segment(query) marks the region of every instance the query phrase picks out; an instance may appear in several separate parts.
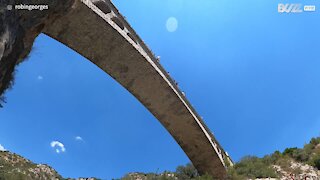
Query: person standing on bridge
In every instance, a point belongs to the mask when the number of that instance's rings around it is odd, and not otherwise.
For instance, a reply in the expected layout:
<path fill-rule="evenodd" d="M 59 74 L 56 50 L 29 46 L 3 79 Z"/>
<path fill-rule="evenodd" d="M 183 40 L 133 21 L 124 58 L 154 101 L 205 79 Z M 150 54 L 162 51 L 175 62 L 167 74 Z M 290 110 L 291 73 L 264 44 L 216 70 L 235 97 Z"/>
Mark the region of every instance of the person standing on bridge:
<path fill-rule="evenodd" d="M 182 95 L 185 96 L 186 96 L 184 91 L 182 91 Z"/>

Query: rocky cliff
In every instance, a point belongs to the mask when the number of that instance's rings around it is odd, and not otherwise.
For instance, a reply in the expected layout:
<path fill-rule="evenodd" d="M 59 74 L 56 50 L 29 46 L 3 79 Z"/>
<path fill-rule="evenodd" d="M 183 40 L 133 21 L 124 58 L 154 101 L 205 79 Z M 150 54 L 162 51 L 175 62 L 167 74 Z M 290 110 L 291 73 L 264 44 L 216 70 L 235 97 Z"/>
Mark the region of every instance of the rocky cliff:
<path fill-rule="evenodd" d="M 59 176 L 58 172 L 51 167 L 45 164 L 36 164 L 27 159 L 24 158 L 14 153 L 12 153 L 8 151 L 0 151 L 0 180 L 98 180 L 95 178 L 79 178 L 75 179 L 71 178 L 63 178 L 60 174 Z"/>
<path fill-rule="evenodd" d="M 1 0 L 0 3 L 0 105 L 4 100 L 3 93 L 12 85 L 13 81 L 15 67 L 27 57 L 32 47 L 34 40 L 39 34 L 45 26 L 47 24 L 49 24 L 57 18 L 67 12 L 67 11 L 72 4 L 74 0 L 5 0 Z M 40 11 L 41 10 L 29 10 L 15 9 L 15 5 L 24 5 L 26 4 L 31 4 L 35 5 L 39 4 L 48 6 L 48 9 Z"/>

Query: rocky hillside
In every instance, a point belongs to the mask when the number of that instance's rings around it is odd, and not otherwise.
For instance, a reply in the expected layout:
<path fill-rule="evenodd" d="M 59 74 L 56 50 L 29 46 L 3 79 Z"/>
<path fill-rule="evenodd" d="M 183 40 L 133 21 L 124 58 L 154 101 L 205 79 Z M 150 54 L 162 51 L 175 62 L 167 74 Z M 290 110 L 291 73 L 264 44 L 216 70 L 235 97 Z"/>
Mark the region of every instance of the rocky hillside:
<path fill-rule="evenodd" d="M 54 169 L 47 165 L 43 164 L 36 164 L 14 153 L 13 153 L 6 151 L 0 151 L 0 180 L 96 180 L 96 178 L 80 178 L 76 179 L 68 178 L 64 178 L 55 171 Z"/>
<path fill-rule="evenodd" d="M 312 138 L 311 141 L 302 148 L 286 148 L 283 152 L 275 151 L 272 155 L 267 155 L 261 158 L 253 156 L 246 156 L 232 167 L 228 167 L 228 180 L 245 180 L 249 179 L 266 180 L 274 180 L 278 179 L 283 180 L 298 180 L 302 179 L 315 180 L 320 180 L 320 138 Z M 190 164 L 184 166 L 179 166 L 175 172 L 166 172 L 158 174 L 150 173 L 131 173 L 122 178 L 122 180 L 181 180 L 210 180 L 214 179 L 207 175 L 200 177 L 195 168 Z"/>
<path fill-rule="evenodd" d="M 294 180 L 304 179 L 313 180 L 320 180 L 320 137 L 318 138 L 312 138 L 311 141 L 302 148 L 287 148 L 282 152 L 276 151 L 272 154 L 260 158 L 253 156 L 247 156 L 233 166 L 228 168 L 228 175 L 227 179 L 232 180 L 261 179 L 278 179 L 285 180 L 289 179 Z M 96 178 L 77 178 L 79 179 L 64 178 L 48 165 L 40 164 L 36 164 L 16 154 L 5 151 L 0 151 L 0 180 L 80 180 L 96 180 Z M 192 164 L 188 164 L 185 166 L 179 166 L 174 172 L 152 173 L 130 173 L 119 179 L 121 180 L 214 180 L 208 175 L 200 176 Z"/>
<path fill-rule="evenodd" d="M 285 149 L 283 152 L 275 151 L 272 155 L 267 155 L 262 158 L 251 156 L 244 157 L 240 162 L 236 163 L 234 167 L 229 168 L 229 179 L 261 179 L 265 178 L 284 179 L 320 179 L 320 137 L 316 138 L 312 138 L 308 144 L 305 144 L 303 148 L 297 148 L 297 147 Z"/>
<path fill-rule="evenodd" d="M 28 160 L 16 154 L 8 152 L 9 151 L 4 151 L 0 152 L 0 179 L 9 179 L 7 180 L 13 179 L 11 180 L 20 179 L 31 179 L 29 180 L 36 179 L 63 179 L 54 169 L 46 165 L 40 164 L 35 164 Z"/>

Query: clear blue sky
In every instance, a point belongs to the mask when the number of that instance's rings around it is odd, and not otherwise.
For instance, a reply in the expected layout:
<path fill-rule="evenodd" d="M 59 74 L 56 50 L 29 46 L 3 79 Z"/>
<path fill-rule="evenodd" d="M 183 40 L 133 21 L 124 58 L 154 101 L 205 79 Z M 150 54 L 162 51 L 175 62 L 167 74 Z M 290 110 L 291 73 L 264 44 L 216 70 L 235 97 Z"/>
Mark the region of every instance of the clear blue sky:
<path fill-rule="evenodd" d="M 320 35 L 319 12 L 294 14 L 278 14 L 277 9 L 278 3 L 290 1 L 259 0 L 233 1 L 229 0 L 114 0 L 115 4 L 154 53 L 161 56 L 161 63 L 179 83 L 181 88 L 223 146 L 235 161 L 248 154 L 260 156 L 292 146 L 302 147 L 312 137 L 320 135 Z M 176 166 L 186 164 L 189 160 L 170 135 L 152 115 L 129 93 L 109 76 L 81 56 L 59 43 L 41 34 L 36 40 L 34 49 L 29 60 L 18 66 L 14 88 L 6 93 L 7 103 L 0 111 L 0 144 L 6 148 L 38 163 L 47 163 L 65 177 L 94 176 L 107 179 L 121 177 L 126 173 L 135 171 L 152 172 L 167 170 L 175 170 Z M 165 24 L 171 16 L 173 26 L 177 20 L 177 28 L 170 26 L 168 31 Z M 304 0 L 297 3 L 320 5 L 319 1 Z M 57 141 L 56 146 L 51 147 L 51 141 Z M 65 150 L 58 147 L 59 142 L 64 145 Z"/>

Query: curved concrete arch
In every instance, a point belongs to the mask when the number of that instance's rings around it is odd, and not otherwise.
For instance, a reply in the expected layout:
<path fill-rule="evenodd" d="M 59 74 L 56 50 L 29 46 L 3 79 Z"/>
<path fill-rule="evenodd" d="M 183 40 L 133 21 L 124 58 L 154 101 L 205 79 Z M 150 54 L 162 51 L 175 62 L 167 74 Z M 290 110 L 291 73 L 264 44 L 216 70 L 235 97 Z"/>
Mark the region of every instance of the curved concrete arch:
<path fill-rule="evenodd" d="M 169 132 L 185 152 L 196 168 L 201 174 L 208 173 L 220 179 L 224 178 L 226 174 L 226 161 L 232 164 L 231 160 L 210 131 L 172 79 L 156 59 L 153 54 L 117 10 L 110 1 L 98 0 L 75 0 L 73 5 L 67 13 L 51 22 L 46 24 L 43 31 L 44 33 L 69 47 L 83 56 L 99 67 L 111 76 L 137 98 L 161 123 Z"/>

